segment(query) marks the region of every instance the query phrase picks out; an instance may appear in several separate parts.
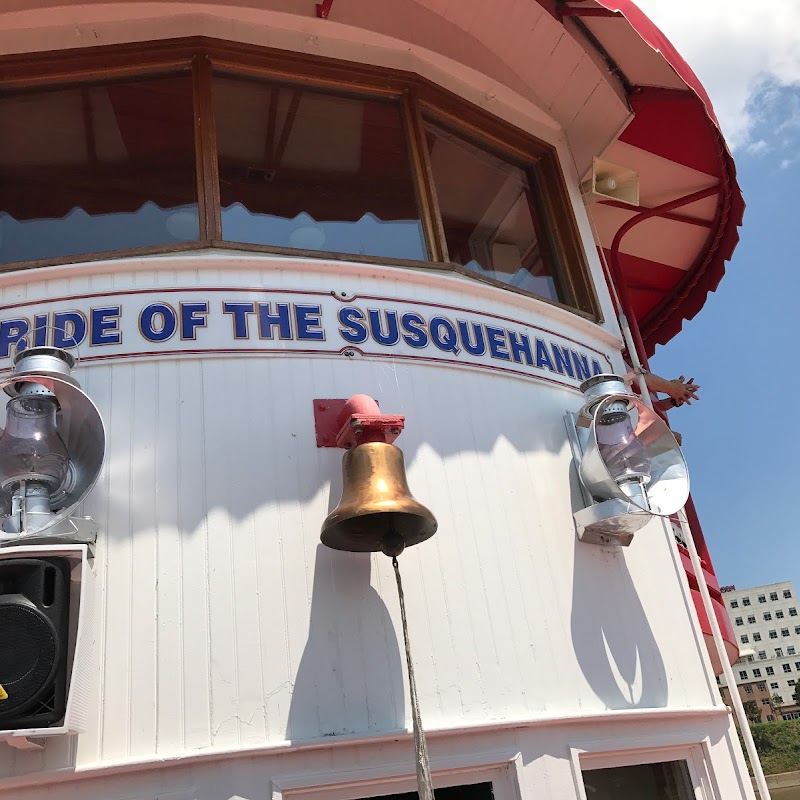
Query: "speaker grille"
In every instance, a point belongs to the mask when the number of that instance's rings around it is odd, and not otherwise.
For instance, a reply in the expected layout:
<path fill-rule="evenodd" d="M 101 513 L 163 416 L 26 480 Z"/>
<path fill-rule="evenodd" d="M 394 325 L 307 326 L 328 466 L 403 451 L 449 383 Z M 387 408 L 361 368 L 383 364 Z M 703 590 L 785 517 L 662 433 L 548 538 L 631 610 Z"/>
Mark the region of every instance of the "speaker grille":
<path fill-rule="evenodd" d="M 56 670 L 58 658 L 58 643 L 55 630 L 51 622 L 23 596 L 5 596 L 0 602 L 0 680 L 9 698 L 0 702 L 0 719 L 9 712 L 16 711 L 33 702 L 48 689 Z"/>

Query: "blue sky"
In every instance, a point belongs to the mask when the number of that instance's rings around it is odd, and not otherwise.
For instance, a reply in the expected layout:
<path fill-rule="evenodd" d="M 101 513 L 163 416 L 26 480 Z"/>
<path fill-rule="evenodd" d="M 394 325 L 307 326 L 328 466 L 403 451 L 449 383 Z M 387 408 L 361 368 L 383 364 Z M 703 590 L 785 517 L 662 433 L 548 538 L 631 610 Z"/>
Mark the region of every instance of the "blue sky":
<path fill-rule="evenodd" d="M 697 507 L 720 582 L 743 587 L 789 579 L 800 582 L 800 461 L 795 410 L 800 402 L 800 369 L 798 365 L 800 278 L 800 62 L 800 3 L 777 0 L 766 23 L 763 11 L 735 0 L 700 4 L 674 0 L 641 0 L 639 5 L 664 30 L 705 83 L 734 151 L 739 178 L 747 205 L 740 243 L 717 291 L 710 295 L 703 310 L 668 346 L 659 348 L 650 366 L 665 377 L 692 376 L 702 387 L 699 402 L 671 413 L 672 426 L 682 433 Z M 732 64 L 729 53 L 737 48 L 741 64 Z M 729 21 L 740 10 L 743 18 Z M 711 26 L 714 11 L 718 25 Z"/>

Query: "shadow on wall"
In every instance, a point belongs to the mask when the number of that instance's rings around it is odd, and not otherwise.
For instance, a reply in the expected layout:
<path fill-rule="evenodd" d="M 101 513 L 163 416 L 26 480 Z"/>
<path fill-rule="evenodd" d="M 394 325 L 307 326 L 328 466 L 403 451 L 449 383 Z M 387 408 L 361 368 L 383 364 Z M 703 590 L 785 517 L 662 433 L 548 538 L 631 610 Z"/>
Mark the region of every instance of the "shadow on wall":
<path fill-rule="evenodd" d="M 371 558 L 369 554 L 354 554 L 331 550 L 321 544 L 317 546 L 308 637 L 295 680 L 289 712 L 286 739 L 296 741 L 329 736 L 406 730 L 403 675 L 399 640 L 386 606 L 377 592 L 370 584 Z"/>
<path fill-rule="evenodd" d="M 668 688 L 665 666 L 660 651 L 626 564 L 623 548 L 604 547 L 581 543 L 576 536 L 575 542 L 571 629 L 571 636 L 578 664 L 595 694 L 610 709 L 659 708 L 667 706 Z M 573 509 L 582 505 L 577 488 L 577 477 L 572 469 Z"/>

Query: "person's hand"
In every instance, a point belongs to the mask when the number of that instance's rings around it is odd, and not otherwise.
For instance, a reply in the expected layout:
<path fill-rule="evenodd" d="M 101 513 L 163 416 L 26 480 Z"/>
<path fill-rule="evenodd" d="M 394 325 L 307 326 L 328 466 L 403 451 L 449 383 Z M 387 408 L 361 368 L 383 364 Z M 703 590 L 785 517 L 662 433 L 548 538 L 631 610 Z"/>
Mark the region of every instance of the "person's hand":
<path fill-rule="evenodd" d="M 685 403 L 691 406 L 691 401 L 699 399 L 697 392 L 701 386 L 694 384 L 694 378 L 685 379 L 683 375 L 678 378 L 668 381 L 667 394 L 679 405 Z"/>

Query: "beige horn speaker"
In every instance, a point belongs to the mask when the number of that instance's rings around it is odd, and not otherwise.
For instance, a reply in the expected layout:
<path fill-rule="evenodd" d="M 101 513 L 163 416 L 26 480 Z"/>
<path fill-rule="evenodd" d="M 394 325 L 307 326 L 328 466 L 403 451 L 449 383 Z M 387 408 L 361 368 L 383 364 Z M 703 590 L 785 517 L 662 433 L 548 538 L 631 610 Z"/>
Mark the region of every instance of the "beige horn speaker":
<path fill-rule="evenodd" d="M 583 182 L 582 187 L 585 196 L 592 200 L 613 200 L 635 206 L 639 206 L 639 173 L 634 170 L 594 157 L 591 176 Z"/>

